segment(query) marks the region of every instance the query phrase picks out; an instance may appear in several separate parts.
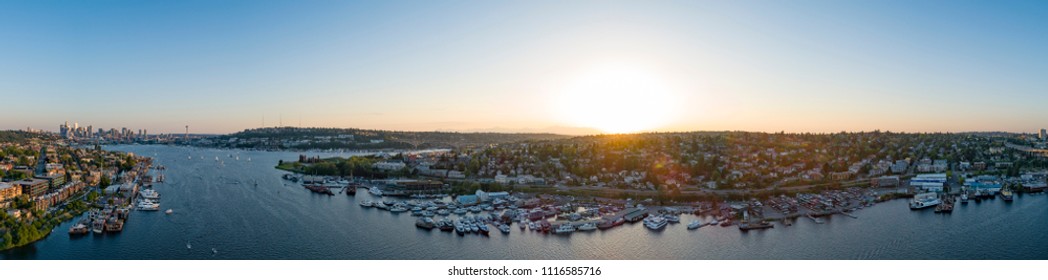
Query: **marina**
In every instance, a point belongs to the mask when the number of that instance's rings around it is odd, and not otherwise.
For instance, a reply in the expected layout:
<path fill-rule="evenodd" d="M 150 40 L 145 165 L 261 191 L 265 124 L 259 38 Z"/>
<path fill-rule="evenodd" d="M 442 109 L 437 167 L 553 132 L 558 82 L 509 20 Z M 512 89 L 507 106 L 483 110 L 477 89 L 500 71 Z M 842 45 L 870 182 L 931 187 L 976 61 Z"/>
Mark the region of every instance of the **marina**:
<path fill-rule="evenodd" d="M 39 242 L 0 254 L 1 258 L 68 259 L 130 258 L 137 259 L 303 259 L 326 258 L 353 259 L 496 259 L 500 258 L 531 259 L 563 258 L 624 259 L 918 259 L 930 258 L 990 259 L 1045 258 L 1044 252 L 1021 249 L 1039 244 L 1048 228 L 1042 221 L 1048 217 L 1044 210 L 1048 194 L 1015 194 L 1013 202 L 989 199 L 955 208 L 950 216 L 909 209 L 909 199 L 891 200 L 848 212 L 861 220 L 841 215 L 799 214 L 808 218 L 785 218 L 769 203 L 763 203 L 765 219 L 789 220 L 793 226 L 743 231 L 730 219 L 732 206 L 697 205 L 693 208 L 650 206 L 604 210 L 578 220 L 556 218 L 564 213 L 524 208 L 515 209 L 529 215 L 494 223 L 492 218 L 512 209 L 490 206 L 496 211 L 464 212 L 446 197 L 442 208 L 432 199 L 385 197 L 362 191 L 353 196 L 317 195 L 297 184 L 281 178 L 285 173 L 264 162 L 296 157 L 293 153 L 246 151 L 254 161 L 231 161 L 222 166 L 207 159 L 228 154 L 228 151 L 157 146 L 119 146 L 106 148 L 156 155 L 167 166 L 165 183 L 152 186 L 161 196 L 164 209 L 175 209 L 171 215 L 155 211 L 128 211 L 133 217 L 125 221 L 119 234 L 53 234 Z M 432 202 L 437 208 L 432 218 L 435 230 L 417 227 L 415 222 L 424 217 L 393 213 L 363 204 L 393 205 L 413 202 Z M 663 218 L 674 210 L 678 211 L 681 224 L 668 223 L 656 232 L 641 223 L 646 217 L 659 216 Z M 576 200 L 578 216 L 584 216 L 590 202 Z M 71 229 L 90 213 L 58 226 L 63 230 Z M 899 239 L 926 244 L 920 248 L 896 245 Z M 487 218 L 486 230 L 499 232 L 483 235 L 477 221 Z M 690 231 L 687 225 L 699 219 L 707 225 Z M 596 223 L 598 230 L 582 230 L 584 225 Z M 955 231 L 958 224 L 970 225 L 966 231 Z M 805 212 L 802 199 L 798 199 L 798 211 Z M 451 210 L 448 216 L 435 214 L 441 210 Z M 558 248 L 575 248 L 574 255 Z M 418 205 L 420 213 L 433 206 Z M 91 223 L 75 230 L 94 229 Z M 1002 234 L 1012 234 L 1015 238 L 999 239 Z M 784 210 L 792 204 L 778 200 Z M 105 233 L 105 223 L 101 221 L 99 231 Z M 563 226 L 564 234 L 555 234 L 555 230 Z M 256 182 L 258 186 L 249 183 L 233 184 L 228 182 Z M 999 249 L 991 250 L 977 249 L 988 246 Z M 522 226 L 522 230 L 502 230 Z M 575 229 L 569 235 L 567 224 Z M 863 240 L 852 238 L 862 234 Z"/>

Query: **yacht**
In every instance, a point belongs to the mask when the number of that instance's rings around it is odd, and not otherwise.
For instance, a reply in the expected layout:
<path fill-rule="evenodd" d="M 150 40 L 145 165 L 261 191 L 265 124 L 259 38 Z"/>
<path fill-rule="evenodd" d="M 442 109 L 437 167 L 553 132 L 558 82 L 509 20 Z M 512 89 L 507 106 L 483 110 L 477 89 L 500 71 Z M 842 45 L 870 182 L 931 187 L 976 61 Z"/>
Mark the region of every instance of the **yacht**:
<path fill-rule="evenodd" d="M 566 223 L 556 228 L 554 232 L 557 234 L 569 234 L 575 231 L 574 227 L 567 223 Z"/>
<path fill-rule="evenodd" d="M 369 188 L 369 193 L 376 196 L 382 196 L 383 194 L 383 192 L 377 187 L 375 187 L 373 186 Z"/>
<path fill-rule="evenodd" d="M 458 208 L 453 211 L 454 214 L 463 215 L 467 213 L 467 210 L 464 208 Z"/>
<path fill-rule="evenodd" d="M 680 221 L 680 220 L 679 216 L 667 214 L 663 217 L 670 223 L 679 223 Z"/>
<path fill-rule="evenodd" d="M 372 207 L 373 205 L 372 201 L 370 200 L 364 200 L 359 203 L 361 207 Z"/>
<path fill-rule="evenodd" d="M 446 216 L 450 215 L 451 212 L 446 209 L 441 209 L 436 212 L 439 215 Z"/>
<path fill-rule="evenodd" d="M 652 230 L 661 230 L 667 225 L 668 221 L 664 217 L 656 215 L 654 215 L 644 219 L 644 225 L 648 228 Z"/>
<path fill-rule="evenodd" d="M 167 209 L 165 212 L 165 214 L 171 214 L 173 213 L 173 209 Z"/>
<path fill-rule="evenodd" d="M 482 224 L 477 225 L 477 227 L 480 233 L 484 235 L 488 235 L 489 231 L 489 227 L 485 224 L 481 223 Z"/>
<path fill-rule="evenodd" d="M 502 232 L 502 233 L 507 234 L 510 232 L 510 228 L 508 225 L 504 224 L 501 224 L 496 227 Z"/>
<path fill-rule="evenodd" d="M 474 206 L 469 208 L 469 211 L 475 213 L 480 213 L 482 209 L 478 206 Z"/>
<path fill-rule="evenodd" d="M 160 205 L 151 201 L 147 199 L 143 199 L 145 200 L 140 200 L 138 204 L 136 205 L 137 209 L 142 210 L 151 211 L 155 211 L 159 210 Z"/>
<path fill-rule="evenodd" d="M 592 231 L 598 229 L 598 228 L 595 223 L 585 223 L 578 228 L 578 231 Z"/>
<path fill-rule="evenodd" d="M 140 193 L 140 195 L 144 198 L 148 199 L 155 200 L 159 199 L 159 193 L 152 189 L 143 189 Z"/>
<path fill-rule="evenodd" d="M 379 209 L 384 210 L 388 210 L 389 208 L 389 206 L 382 202 L 373 202 L 373 206 Z"/>

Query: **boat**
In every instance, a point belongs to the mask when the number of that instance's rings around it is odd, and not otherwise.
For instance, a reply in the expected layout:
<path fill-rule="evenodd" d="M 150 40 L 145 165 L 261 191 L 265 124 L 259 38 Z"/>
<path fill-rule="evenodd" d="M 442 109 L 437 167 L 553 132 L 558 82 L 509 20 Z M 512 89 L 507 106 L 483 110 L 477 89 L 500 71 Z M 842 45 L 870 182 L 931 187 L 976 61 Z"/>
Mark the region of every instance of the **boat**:
<path fill-rule="evenodd" d="M 73 225 L 69 230 L 69 234 L 72 235 L 82 235 L 86 234 L 90 232 L 90 230 L 86 224 L 85 225 L 86 221 L 82 221 Z"/>
<path fill-rule="evenodd" d="M 377 187 L 370 187 L 369 189 L 369 193 L 376 196 L 382 196 L 383 194 L 383 192 Z"/>
<path fill-rule="evenodd" d="M 611 220 L 607 220 L 599 224 L 598 225 L 598 229 L 604 230 L 612 228 L 618 226 L 622 225 L 626 222 L 624 218 L 617 218 L 619 219 Z"/>
<path fill-rule="evenodd" d="M 463 236 L 467 230 L 464 227 L 464 226 L 461 222 L 457 221 L 454 222 L 454 227 L 455 231 L 458 235 Z"/>
<path fill-rule="evenodd" d="M 575 231 L 575 227 L 574 227 L 570 224 L 566 223 L 561 225 L 554 230 L 554 233 L 559 234 L 569 234 Z"/>
<path fill-rule="evenodd" d="M 963 204 L 967 204 L 969 200 L 969 198 L 967 192 L 962 192 L 960 196 L 961 203 Z"/>
<path fill-rule="evenodd" d="M 326 187 L 319 185 L 303 185 L 304 187 L 314 193 L 325 194 L 331 196 L 335 195 L 334 194 L 328 187 Z"/>
<path fill-rule="evenodd" d="M 586 223 L 578 227 L 577 231 L 590 231 L 597 230 L 598 228 L 596 224 L 597 223 Z"/>
<path fill-rule="evenodd" d="M 652 230 L 660 230 L 664 228 L 669 223 L 664 217 L 657 215 L 653 215 L 644 219 L 644 225 L 648 228 Z"/>
<path fill-rule="evenodd" d="M 1013 197 L 1014 197 L 1013 193 L 1010 189 L 1006 189 L 1002 188 L 1000 192 L 1001 197 L 1005 200 L 1003 201 L 1009 202 L 1013 201 Z"/>
<path fill-rule="evenodd" d="M 418 218 L 416 222 L 415 226 L 423 229 L 430 230 L 436 227 L 435 223 L 434 223 L 433 219 L 429 218 Z"/>
<path fill-rule="evenodd" d="M 355 196 L 357 190 L 357 186 L 353 185 L 349 185 L 351 186 L 347 186 L 345 191 L 348 196 Z"/>
<path fill-rule="evenodd" d="M 372 203 L 373 207 L 383 210 L 388 210 L 389 208 L 390 207 L 386 204 L 381 202 L 374 202 Z"/>
<path fill-rule="evenodd" d="M 100 218 L 93 220 L 92 227 L 92 231 L 96 234 L 102 234 L 104 231 L 105 223 L 105 219 L 101 218 Z"/>
<path fill-rule="evenodd" d="M 664 218 L 670 223 L 679 223 L 680 221 L 680 220 L 679 216 L 667 214 L 668 215 L 664 215 Z"/>
<path fill-rule="evenodd" d="M 758 222 L 743 222 L 739 223 L 738 228 L 742 231 L 754 230 L 759 229 L 763 229 L 772 228 L 773 226 L 774 225 L 766 221 L 760 221 Z"/>
<path fill-rule="evenodd" d="M 489 231 L 489 227 L 485 224 L 481 223 L 482 224 L 477 225 L 477 227 L 480 233 L 484 235 L 488 235 Z"/>
<path fill-rule="evenodd" d="M 140 210 L 151 211 L 155 211 L 159 210 L 160 205 L 152 201 L 147 199 L 142 199 L 144 200 L 140 200 L 136 206 L 137 209 Z"/>
<path fill-rule="evenodd" d="M 504 234 L 508 234 L 510 231 L 510 226 L 505 224 L 500 224 L 496 227 Z"/>
<path fill-rule="evenodd" d="M 909 205 L 911 210 L 916 210 L 935 206 L 942 203 L 937 194 L 933 192 L 928 192 L 915 195 L 911 200 Z"/>
<path fill-rule="evenodd" d="M 458 208 L 453 211 L 454 214 L 463 215 L 467 213 L 467 210 L 464 208 Z"/>
<path fill-rule="evenodd" d="M 722 227 L 727 227 L 733 225 L 733 221 L 730 219 L 725 219 L 718 224 Z"/>
<path fill-rule="evenodd" d="M 173 209 L 167 209 L 165 212 L 165 214 L 171 214 L 173 213 Z"/>
<path fill-rule="evenodd" d="M 703 224 L 703 223 L 698 220 L 695 220 L 693 221 L 687 225 L 687 229 L 692 230 L 700 228 Z"/>
<path fill-rule="evenodd" d="M 192 247 L 190 242 L 188 240 L 186 244 L 187 249 L 191 249 Z"/>
<path fill-rule="evenodd" d="M 441 209 L 437 211 L 436 214 L 444 216 L 446 216 L 450 215 L 451 212 L 446 209 Z"/>
<path fill-rule="evenodd" d="M 106 222 L 105 229 L 106 232 L 118 232 L 122 231 L 124 223 L 124 222 L 120 220 L 115 217 L 112 217 Z"/>
<path fill-rule="evenodd" d="M 469 208 L 469 211 L 475 213 L 479 213 L 483 210 L 478 206 L 473 206 Z"/>
<path fill-rule="evenodd" d="M 405 206 L 399 205 L 395 205 L 389 209 L 390 212 L 395 213 L 399 213 L 408 211 L 408 210 Z"/>
<path fill-rule="evenodd" d="M 442 231 L 451 231 L 455 230 L 455 226 L 454 225 L 451 221 L 447 220 L 443 220 L 439 222 L 438 223 L 438 228 Z"/>
<path fill-rule="evenodd" d="M 479 228 L 476 224 L 470 223 L 469 226 L 469 231 L 473 233 L 475 233 L 479 232 Z"/>
<path fill-rule="evenodd" d="M 144 189 L 138 194 L 144 198 L 148 199 L 155 200 L 159 199 L 159 193 L 152 189 Z"/>
<path fill-rule="evenodd" d="M 359 203 L 360 206 L 365 207 L 372 207 L 373 205 L 372 201 L 370 200 L 364 200 Z"/>

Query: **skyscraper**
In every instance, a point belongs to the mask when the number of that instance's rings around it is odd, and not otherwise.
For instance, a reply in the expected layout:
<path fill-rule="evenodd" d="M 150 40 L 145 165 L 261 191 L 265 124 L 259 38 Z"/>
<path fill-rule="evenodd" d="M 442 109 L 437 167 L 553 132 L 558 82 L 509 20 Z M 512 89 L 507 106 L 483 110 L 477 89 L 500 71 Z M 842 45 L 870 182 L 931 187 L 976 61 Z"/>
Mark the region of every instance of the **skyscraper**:
<path fill-rule="evenodd" d="M 1045 128 L 1043 128 L 1040 130 L 1039 139 L 1043 141 L 1048 140 L 1048 130 L 1047 132 Z"/>

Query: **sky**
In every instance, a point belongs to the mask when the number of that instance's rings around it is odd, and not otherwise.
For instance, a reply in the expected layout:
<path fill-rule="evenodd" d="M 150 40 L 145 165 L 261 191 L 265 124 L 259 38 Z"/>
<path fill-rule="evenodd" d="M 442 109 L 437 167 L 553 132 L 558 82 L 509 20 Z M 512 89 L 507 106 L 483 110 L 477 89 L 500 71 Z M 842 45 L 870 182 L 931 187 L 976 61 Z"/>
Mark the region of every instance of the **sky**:
<path fill-rule="evenodd" d="M 1048 126 L 1048 1 L 357 1 L 106 1 L 0 1 L 0 129 L 42 129 L 56 131 L 61 123 L 179 133 L 188 124 L 195 133 L 227 133 L 265 125 L 412 130 L 585 133 L 606 132 L 633 117 L 652 119 L 617 128 L 635 131 L 737 130 L 753 131 L 822 132 L 882 130 L 920 132 L 998 131 L 1031 132 Z M 621 74 L 599 76 L 612 68 Z M 603 90 L 617 90 L 612 98 Z"/>

